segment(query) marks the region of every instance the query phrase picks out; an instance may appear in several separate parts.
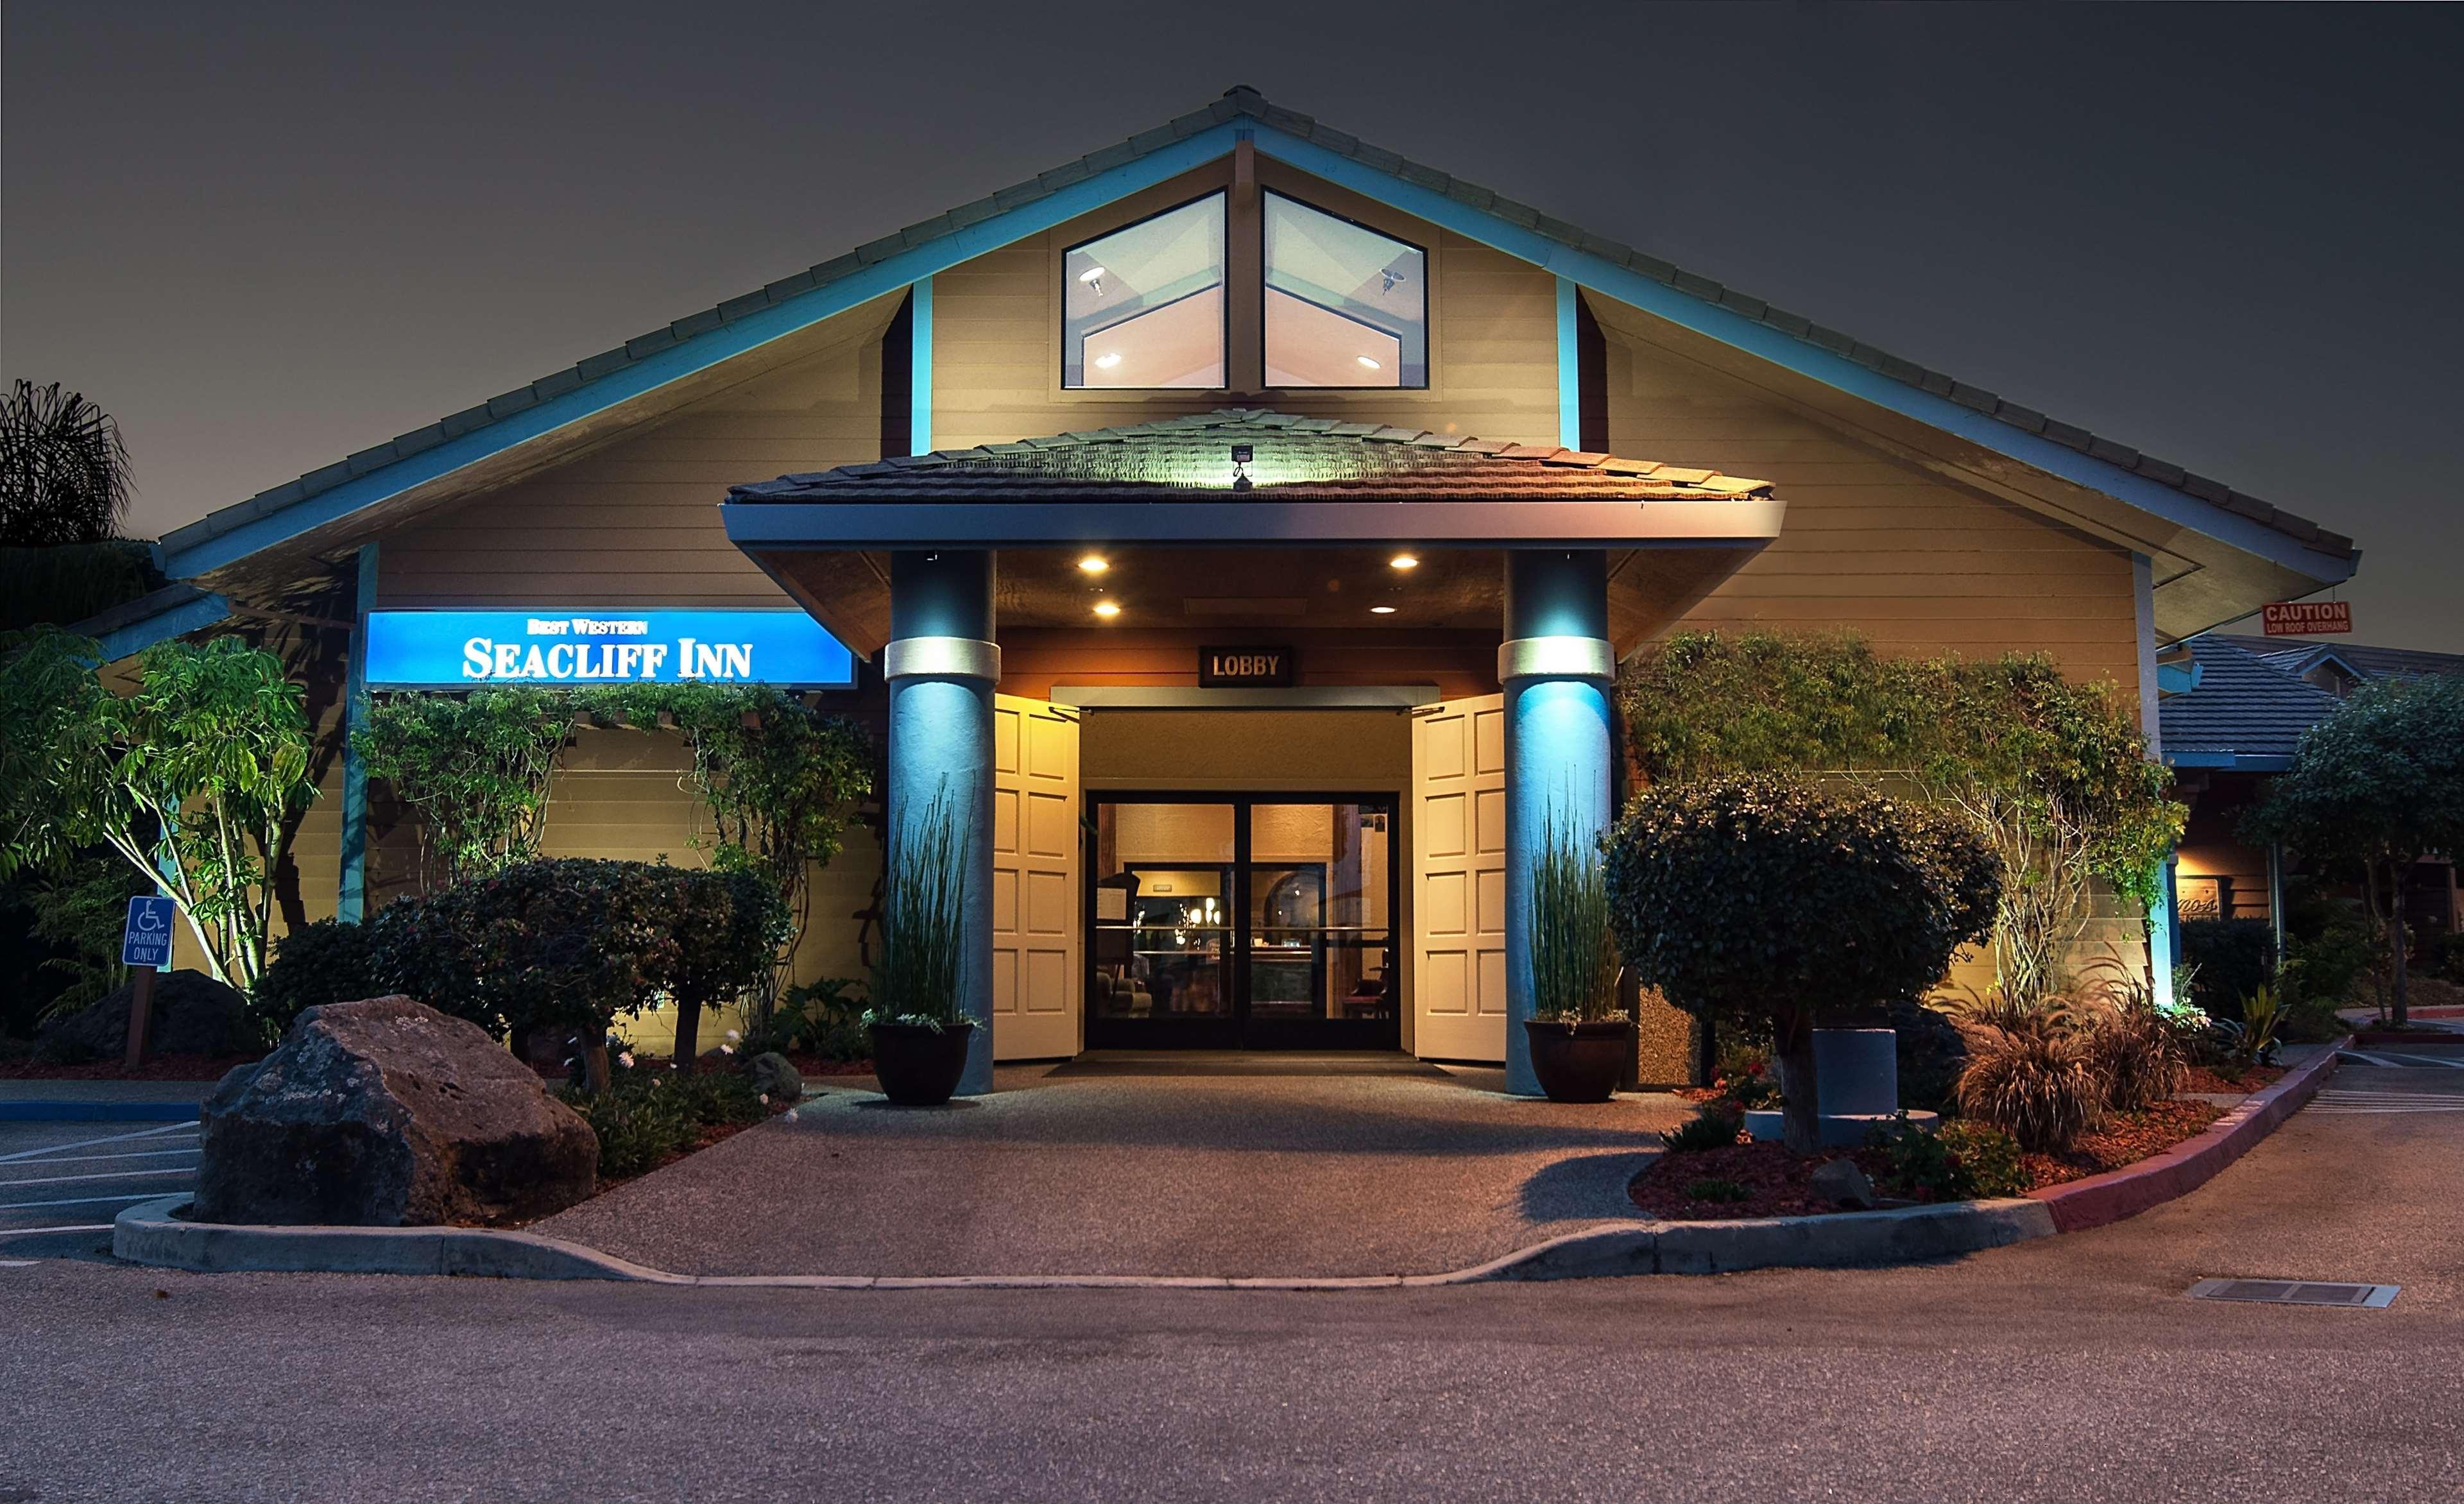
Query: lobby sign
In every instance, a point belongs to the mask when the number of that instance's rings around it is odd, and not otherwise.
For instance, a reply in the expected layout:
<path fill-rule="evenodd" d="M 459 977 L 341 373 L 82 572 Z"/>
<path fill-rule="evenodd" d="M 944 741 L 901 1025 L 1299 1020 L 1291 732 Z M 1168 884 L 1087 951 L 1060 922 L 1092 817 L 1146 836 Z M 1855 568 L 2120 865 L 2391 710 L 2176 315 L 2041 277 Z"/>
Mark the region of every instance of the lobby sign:
<path fill-rule="evenodd" d="M 2349 602 L 2338 601 L 2270 603 L 2261 608 L 2264 635 L 2296 635 L 2349 633 L 2352 630 Z"/>
<path fill-rule="evenodd" d="M 557 608 L 517 610 L 410 609 L 371 611 L 367 616 L 365 679 L 371 688 L 469 688 L 483 684 L 561 685 L 708 682 L 770 684 L 787 688 L 844 688 L 854 683 L 853 654 L 803 610 L 765 608 L 636 609 Z"/>
<path fill-rule="evenodd" d="M 1199 649 L 1199 684 L 1201 688 L 1256 687 L 1286 687 L 1294 683 L 1294 652 L 1287 646 L 1204 646 Z"/>

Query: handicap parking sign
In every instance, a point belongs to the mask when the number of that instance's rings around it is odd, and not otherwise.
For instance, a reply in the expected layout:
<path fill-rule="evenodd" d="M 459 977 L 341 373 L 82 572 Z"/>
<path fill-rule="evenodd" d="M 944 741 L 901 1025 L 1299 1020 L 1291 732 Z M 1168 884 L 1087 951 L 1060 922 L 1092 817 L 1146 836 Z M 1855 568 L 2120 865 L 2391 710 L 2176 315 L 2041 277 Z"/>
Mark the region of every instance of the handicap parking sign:
<path fill-rule="evenodd" d="M 175 910 L 172 898 L 159 896 L 140 896 L 130 897 L 123 936 L 121 962 L 124 966 L 161 968 L 169 965 Z"/>

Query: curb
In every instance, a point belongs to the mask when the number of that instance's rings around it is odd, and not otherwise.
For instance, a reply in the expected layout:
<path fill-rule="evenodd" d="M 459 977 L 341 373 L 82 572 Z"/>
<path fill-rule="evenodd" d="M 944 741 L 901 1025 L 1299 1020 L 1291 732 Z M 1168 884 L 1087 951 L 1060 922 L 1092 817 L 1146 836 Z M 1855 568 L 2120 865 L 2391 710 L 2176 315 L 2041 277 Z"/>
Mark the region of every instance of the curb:
<path fill-rule="evenodd" d="M 2340 1051 L 2350 1044 L 2349 1035 L 2232 1109 L 2202 1133 L 2160 1154 L 2117 1170 L 2029 1192 L 2027 1197 L 2048 1206 L 2057 1230 L 2067 1233 L 2107 1225 L 2177 1198 L 2200 1186 L 2244 1154 L 2304 1104 L 2336 1069 Z"/>
<path fill-rule="evenodd" d="M 200 1103 L 194 1102 L 130 1101 L 119 1102 L 16 1100 L 0 1102 L 0 1121 L 159 1121 L 187 1122 L 199 1118 Z"/>
<path fill-rule="evenodd" d="M 1421 1275 L 1257 1277 L 1031 1274 L 917 1276 L 808 1275 L 692 1276 L 644 1267 L 577 1244 L 523 1232 L 471 1228 L 258 1227 L 188 1223 L 172 1215 L 188 1201 L 185 1192 L 135 1204 L 115 1218 L 112 1252 L 125 1262 L 202 1272 L 308 1272 L 474 1276 L 544 1280 L 595 1279 L 690 1287 L 883 1291 L 1088 1289 L 1351 1291 L 1668 1273 L 1717 1273 L 1773 1267 L 1842 1267 L 1934 1259 L 2054 1234 L 2057 1222 L 2041 1204 L 2024 1199 L 1745 1221 L 1604 1225 L 1541 1242 L 1472 1268 Z"/>

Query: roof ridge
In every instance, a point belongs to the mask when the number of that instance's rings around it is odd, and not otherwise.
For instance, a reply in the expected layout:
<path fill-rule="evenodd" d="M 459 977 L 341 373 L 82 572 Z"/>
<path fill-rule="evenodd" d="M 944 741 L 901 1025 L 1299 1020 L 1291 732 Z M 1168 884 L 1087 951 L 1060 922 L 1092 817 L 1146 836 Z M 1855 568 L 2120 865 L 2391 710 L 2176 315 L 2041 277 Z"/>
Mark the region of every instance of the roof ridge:
<path fill-rule="evenodd" d="M 1585 253 L 1903 383 L 2233 513 L 2332 557 L 2353 558 L 2353 540 L 2216 481 L 1897 356 L 1488 189 L 1405 158 L 1269 101 L 1254 87 L 1240 83 L 1205 106 L 1129 138 L 663 326 L 495 397 L 228 506 L 164 535 L 165 550 L 185 548 L 564 394 L 688 341 L 847 276 L 894 254 L 920 247 L 1217 126 L 1243 117 Z"/>
<path fill-rule="evenodd" d="M 1221 408 L 1202 414 L 1183 414 L 1099 431 L 1083 431 L 846 465 L 732 487 L 730 498 L 759 499 L 755 494 L 783 485 L 799 489 L 838 479 L 869 479 L 888 474 L 944 469 L 951 465 L 1015 456 L 1023 448 L 1041 452 L 1209 431 L 1261 430 L 1326 438 L 1349 438 L 1359 444 L 1394 444 L 1471 455 L 1485 460 L 1594 470 L 1610 475 L 1650 478 L 1653 482 L 1727 498 L 1769 496 L 1773 482 L 1548 445 L 1512 445 L 1467 435 L 1458 440 L 1429 430 L 1366 423 L 1343 423 L 1262 408 Z M 1435 445 L 1424 442 L 1435 437 L 1448 440 Z"/>

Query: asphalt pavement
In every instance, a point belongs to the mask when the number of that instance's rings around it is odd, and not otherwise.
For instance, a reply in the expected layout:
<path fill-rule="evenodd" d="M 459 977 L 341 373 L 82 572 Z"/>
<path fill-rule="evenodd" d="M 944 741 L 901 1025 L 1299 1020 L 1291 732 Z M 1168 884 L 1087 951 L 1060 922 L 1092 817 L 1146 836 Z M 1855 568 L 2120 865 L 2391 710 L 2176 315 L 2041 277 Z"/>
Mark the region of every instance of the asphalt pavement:
<path fill-rule="evenodd" d="M 194 1186 L 199 1131 L 195 1122 L 0 1121 L 0 1262 L 34 1258 L 107 1256 L 111 1217 L 129 1204 Z"/>
<path fill-rule="evenodd" d="M 1326 1294 L 1155 1292 L 822 1293 L 338 1276 L 188 1275 L 69 1261 L 0 1270 L 0 1385 L 14 1412 L 0 1444 L 0 1500 L 1300 1498 L 2215 1499 L 2450 1500 L 2464 1494 L 2464 1266 L 2453 1208 L 2464 1115 L 2426 1111 L 2330 1114 L 2312 1109 L 2193 1195 L 2121 1224 L 1933 1266 Z M 2183 1294 L 2209 1274 L 2352 1279 L 2404 1287 L 2383 1312 L 2214 1303 Z M 2431 1069 L 2345 1068 L 2330 1085 L 2338 1096 L 2431 1095 Z"/>

